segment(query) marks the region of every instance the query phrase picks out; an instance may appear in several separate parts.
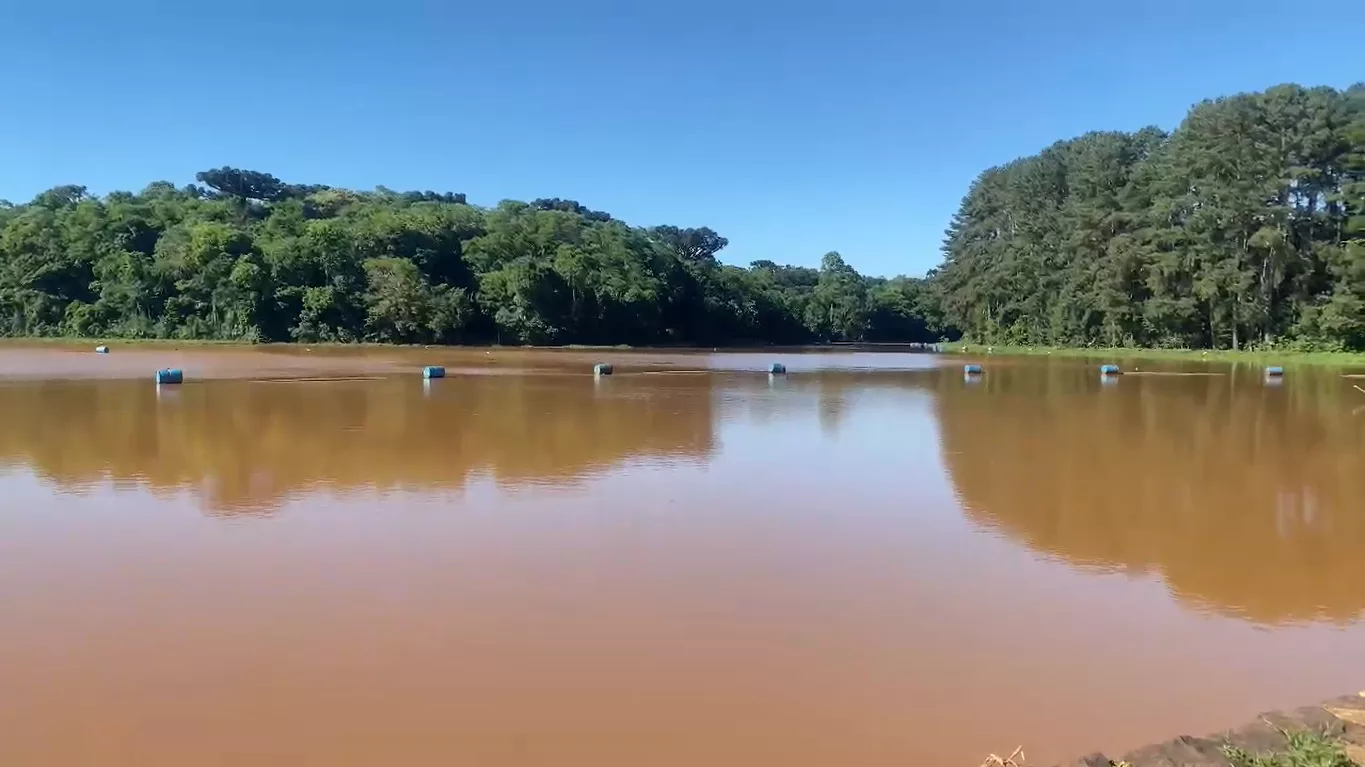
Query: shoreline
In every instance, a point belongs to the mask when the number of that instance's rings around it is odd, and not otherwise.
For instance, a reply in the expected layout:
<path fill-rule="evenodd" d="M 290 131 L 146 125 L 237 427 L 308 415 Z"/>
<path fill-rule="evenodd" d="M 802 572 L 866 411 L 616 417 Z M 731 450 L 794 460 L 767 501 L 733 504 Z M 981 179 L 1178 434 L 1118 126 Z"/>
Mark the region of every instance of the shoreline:
<path fill-rule="evenodd" d="M 775 344 L 756 341 L 706 346 L 691 344 L 595 344 L 527 345 L 488 343 L 450 344 L 400 344 L 370 341 L 342 342 L 256 342 L 227 339 L 202 339 L 87 337 L 15 337 L 0 337 L 0 346 L 150 346 L 229 347 L 272 349 L 305 348 L 350 349 L 432 349 L 455 350 L 562 351 L 681 352 L 710 353 L 714 351 L 735 352 L 756 351 L 838 351 L 845 352 L 868 351 L 903 351 L 932 352 L 937 344 L 924 342 L 840 342 L 797 344 Z"/>
<path fill-rule="evenodd" d="M 1365 366 L 1365 352 L 1313 352 L 1286 350 L 1255 350 L 1249 351 L 1182 349 L 1153 349 L 1122 347 L 1090 348 L 1035 346 L 1030 347 L 953 342 L 939 345 L 942 353 L 975 356 L 1049 356 L 1073 359 L 1102 360 L 1209 361 L 1257 364 L 1287 364 L 1339 366 Z"/>
<path fill-rule="evenodd" d="M 1057 767 L 1174 767 L 1178 765 L 1190 767 L 1236 767 L 1239 763 L 1228 758 L 1224 747 L 1232 747 L 1252 756 L 1285 752 L 1290 745 L 1289 734 L 1307 733 L 1321 736 L 1339 746 L 1349 758 L 1359 765 L 1365 765 L 1365 691 L 1336 697 L 1311 706 L 1261 713 L 1250 723 L 1233 729 L 1200 737 L 1182 736 L 1136 749 L 1116 759 L 1101 753 L 1093 753 Z"/>

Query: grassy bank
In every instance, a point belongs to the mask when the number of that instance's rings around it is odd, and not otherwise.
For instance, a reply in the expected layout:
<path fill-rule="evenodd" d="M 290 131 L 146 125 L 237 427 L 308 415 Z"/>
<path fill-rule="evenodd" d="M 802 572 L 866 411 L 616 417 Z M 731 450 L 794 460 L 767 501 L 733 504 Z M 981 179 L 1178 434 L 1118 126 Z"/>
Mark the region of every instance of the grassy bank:
<path fill-rule="evenodd" d="M 1054 357 L 1104 361 L 1130 360 L 1214 361 L 1260 365 L 1309 365 L 1365 367 L 1365 353 L 1281 351 L 1240 351 L 1222 350 L 1023 346 L 993 345 L 955 342 L 938 344 L 943 353 L 973 355 Z M 714 348 L 679 345 L 594 345 L 532 346 L 485 344 L 459 345 L 408 345 L 377 342 L 254 343 L 239 340 L 146 338 L 0 337 L 0 346 L 48 345 L 81 347 L 105 344 L 116 347 L 161 346 L 195 347 L 236 346 L 338 348 L 416 348 L 548 350 L 580 351 L 705 352 Z M 933 345 L 840 343 L 835 344 L 785 345 L 738 345 L 714 347 L 718 351 L 742 352 L 827 351 L 901 351 L 914 350 Z"/>
<path fill-rule="evenodd" d="M 1219 748 L 1223 761 L 1230 767 L 1362 767 L 1356 759 L 1362 758 L 1362 750 L 1338 738 L 1324 733 L 1308 731 L 1283 731 L 1284 745 L 1272 749 L 1252 751 L 1230 744 L 1225 744 Z M 980 767 L 1027 767 L 1020 748 L 1004 759 L 995 755 L 989 755 Z M 1090 767 L 1107 762 L 1106 767 L 1158 767 L 1155 763 L 1145 762 L 1138 764 L 1124 760 L 1117 761 L 1092 757 L 1079 763 L 1079 767 Z M 1173 754 L 1158 756 L 1157 761 L 1163 765 L 1179 763 L 1169 759 Z M 1208 764 L 1212 754 L 1206 752 L 1200 764 Z"/>
<path fill-rule="evenodd" d="M 1204 737 L 1183 736 L 1137 749 L 1117 760 L 1098 753 L 1065 763 L 1064 767 L 1166 767 L 1185 764 L 1225 767 L 1365 767 L 1365 692 L 1333 698 L 1318 705 L 1289 710 L 1263 713 L 1243 727 Z M 1017 749 L 1008 757 L 989 756 L 981 767 L 1026 767 L 1021 750 Z"/>
<path fill-rule="evenodd" d="M 1337 352 L 1309 352 L 1281 350 L 1234 351 L 1228 350 L 1114 348 L 1085 347 L 1079 348 L 1035 346 L 1028 347 L 962 343 L 941 344 L 944 353 L 983 354 L 988 352 L 994 355 L 1017 356 L 1047 356 L 1105 361 L 1122 359 L 1188 361 L 1216 361 L 1264 365 L 1281 365 L 1304 364 L 1336 366 L 1365 366 L 1365 353 Z"/>
<path fill-rule="evenodd" d="M 1308 732 L 1286 733 L 1287 744 L 1283 750 L 1254 754 L 1232 746 L 1225 747 L 1224 754 L 1234 767 L 1358 767 L 1347 753 L 1347 747 L 1341 742 L 1322 734 Z"/>

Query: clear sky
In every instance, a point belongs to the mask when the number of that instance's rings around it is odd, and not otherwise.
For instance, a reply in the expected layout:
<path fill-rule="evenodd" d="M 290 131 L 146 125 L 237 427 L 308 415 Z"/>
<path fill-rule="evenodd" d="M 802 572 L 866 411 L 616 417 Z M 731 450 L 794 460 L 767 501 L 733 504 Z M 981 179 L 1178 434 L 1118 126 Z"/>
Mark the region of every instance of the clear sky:
<path fill-rule="evenodd" d="M 831 249 L 865 274 L 921 273 L 938 263 L 942 231 L 972 179 L 984 169 L 1092 129 L 1173 128 L 1197 100 L 1289 81 L 1344 87 L 1365 77 L 1365 47 L 1353 42 L 1348 20 L 1300 5 L 1249 0 L 1084 2 L 815 2 L 538 0 L 463 2 L 119 1 L 0 2 L 0 197 L 22 202 L 54 184 L 79 183 L 96 193 L 141 188 L 154 179 L 189 183 L 197 170 L 226 165 L 270 172 L 288 182 L 465 192 L 478 205 L 509 198 L 566 197 L 640 225 L 709 226 L 731 239 L 722 259 L 742 265 L 759 258 L 814 266 Z"/>

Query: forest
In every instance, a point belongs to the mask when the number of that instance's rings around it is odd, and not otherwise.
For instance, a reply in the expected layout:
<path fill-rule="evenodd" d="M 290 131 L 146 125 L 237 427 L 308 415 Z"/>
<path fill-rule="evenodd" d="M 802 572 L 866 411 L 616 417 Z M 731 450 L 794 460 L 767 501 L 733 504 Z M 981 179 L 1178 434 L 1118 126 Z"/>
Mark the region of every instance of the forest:
<path fill-rule="evenodd" d="M 1111 347 L 1365 349 L 1365 83 L 1344 90 L 1288 85 L 1198 103 L 1172 133 L 1149 127 L 1133 133 L 1097 132 L 1055 144 L 1034 155 L 986 170 L 975 180 L 946 233 L 943 263 L 929 279 L 946 321 L 970 338 L 988 343 Z"/>
<path fill-rule="evenodd" d="M 195 185 L 154 182 L 138 193 L 116 192 L 97 198 L 78 185 L 52 188 L 23 205 L 0 204 L 0 335 L 241 340 L 245 341 L 554 344 L 718 344 L 937 340 L 925 279 L 886 279 L 861 276 L 836 253 L 825 254 L 818 269 L 759 261 L 744 269 L 717 261 L 728 240 L 708 228 L 635 227 L 572 200 L 551 198 L 479 208 L 458 193 L 365 191 L 286 183 L 268 173 L 225 167 L 197 173 Z"/>
<path fill-rule="evenodd" d="M 941 264 L 923 278 L 862 276 L 833 251 L 815 268 L 756 261 L 744 269 L 717 260 L 728 240 L 707 227 L 633 226 L 571 199 L 547 198 L 479 207 L 457 192 L 363 190 L 285 183 L 269 173 L 225 167 L 199 172 L 193 185 L 154 182 L 141 191 L 93 196 L 82 186 L 56 186 L 24 204 L 0 203 L 0 335 L 322 342 L 731 345 L 751 343 L 928 342 L 959 337 L 992 344 L 1198 348 L 1365 349 L 1365 83 L 1344 90 L 1288 85 L 1198 103 L 1174 131 L 1093 132 L 985 171 L 973 182 L 946 232 Z"/>

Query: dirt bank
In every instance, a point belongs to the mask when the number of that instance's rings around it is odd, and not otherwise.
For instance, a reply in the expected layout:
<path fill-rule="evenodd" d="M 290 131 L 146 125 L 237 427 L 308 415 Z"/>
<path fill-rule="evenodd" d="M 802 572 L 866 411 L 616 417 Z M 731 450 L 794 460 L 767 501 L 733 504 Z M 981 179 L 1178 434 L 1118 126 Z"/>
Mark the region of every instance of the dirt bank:
<path fill-rule="evenodd" d="M 1323 734 L 1342 743 L 1348 755 L 1358 764 L 1365 765 L 1365 691 L 1357 694 L 1339 697 L 1316 705 L 1292 710 L 1264 713 L 1245 726 L 1234 730 L 1202 737 L 1183 736 L 1170 741 L 1144 747 L 1117 758 L 1097 753 L 1067 764 L 1062 767 L 1109 767 L 1115 764 L 1126 764 L 1133 767 L 1226 767 L 1231 764 L 1224 754 L 1224 746 L 1230 745 L 1249 753 L 1263 753 L 1283 750 L 1286 745 L 1285 731 L 1309 731 Z"/>

